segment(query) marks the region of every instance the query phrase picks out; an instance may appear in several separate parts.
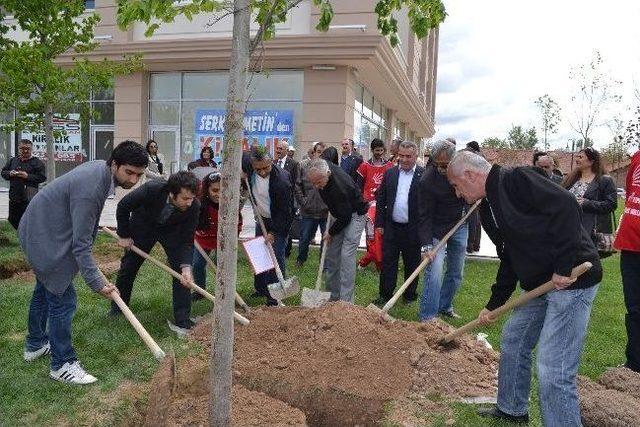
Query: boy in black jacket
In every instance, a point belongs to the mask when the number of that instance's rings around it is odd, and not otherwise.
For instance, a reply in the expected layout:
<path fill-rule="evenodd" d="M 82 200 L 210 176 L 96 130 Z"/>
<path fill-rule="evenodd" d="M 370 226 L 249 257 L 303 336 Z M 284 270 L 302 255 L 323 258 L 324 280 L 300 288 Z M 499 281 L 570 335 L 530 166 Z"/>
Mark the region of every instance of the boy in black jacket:
<path fill-rule="evenodd" d="M 192 282 L 191 264 L 193 256 L 193 241 L 199 215 L 200 203 L 196 198 L 197 186 L 197 179 L 191 172 L 181 171 L 170 176 L 167 182 L 159 179 L 149 181 L 124 197 L 118 204 L 116 214 L 118 227 L 119 245 L 125 248 L 129 248 L 134 245 L 148 254 L 156 242 L 160 242 L 167 255 L 170 267 L 174 270 L 182 273 L 182 282 L 173 278 L 173 303 L 175 323 L 182 333 L 192 328 L 195 323 L 189 318 L 191 305 L 191 295 L 188 283 Z M 116 285 L 125 303 L 129 304 L 134 281 L 144 259 L 128 249 L 121 261 L 121 266 L 117 278 Z M 111 314 L 119 314 L 119 308 L 113 302 Z"/>
<path fill-rule="evenodd" d="M 489 312 L 506 302 L 515 289 L 518 281 L 523 290 L 531 290 L 552 279 L 556 289 L 515 309 L 502 330 L 497 407 L 479 410 L 480 415 L 527 423 L 531 373 L 531 353 L 537 344 L 537 365 L 539 384 L 540 404 L 544 426 L 582 426 L 576 384 L 576 376 L 592 303 L 602 276 L 602 269 L 595 246 L 581 224 L 581 210 L 573 196 L 531 168 L 504 169 L 496 165 L 492 167 L 485 159 L 471 152 L 459 152 L 449 164 L 447 175 L 458 194 L 465 198 L 469 204 L 483 198 L 480 214 L 483 226 L 496 246 L 501 261 L 490 300 L 478 316 L 482 324 L 494 321 Z M 591 262 L 594 267 L 574 281 L 570 276 L 572 268 L 586 261 Z"/>

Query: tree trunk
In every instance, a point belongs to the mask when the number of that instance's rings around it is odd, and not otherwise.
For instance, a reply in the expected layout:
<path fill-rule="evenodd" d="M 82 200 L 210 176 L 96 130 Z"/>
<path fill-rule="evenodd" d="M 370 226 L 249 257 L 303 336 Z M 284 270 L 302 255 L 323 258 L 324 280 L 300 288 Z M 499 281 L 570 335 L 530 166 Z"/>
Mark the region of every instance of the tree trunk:
<path fill-rule="evenodd" d="M 47 104 L 45 112 L 44 122 L 46 143 L 46 172 L 47 182 L 49 183 L 54 180 L 56 175 L 55 170 L 55 156 L 54 143 L 55 143 L 53 131 L 53 108 L 51 104 Z"/>
<path fill-rule="evenodd" d="M 210 361 L 211 391 L 209 405 L 210 411 L 209 426 L 225 427 L 230 425 L 233 348 L 233 317 L 237 272 L 237 231 L 240 197 L 241 159 L 242 155 L 243 121 L 246 105 L 246 86 L 250 53 L 250 15 L 249 0 L 234 0 L 234 18 L 231 53 L 221 174 L 222 187 L 219 215 L 218 246 L 218 257 L 212 342 Z"/>

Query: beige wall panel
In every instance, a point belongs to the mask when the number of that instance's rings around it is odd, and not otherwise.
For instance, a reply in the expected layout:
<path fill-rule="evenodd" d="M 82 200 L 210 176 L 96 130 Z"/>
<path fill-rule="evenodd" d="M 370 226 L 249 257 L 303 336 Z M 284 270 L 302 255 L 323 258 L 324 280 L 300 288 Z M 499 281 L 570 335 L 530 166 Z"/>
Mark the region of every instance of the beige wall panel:
<path fill-rule="evenodd" d="M 319 103 L 345 103 L 346 87 L 344 83 L 341 84 L 333 83 L 331 84 L 305 84 L 304 89 L 304 101 Z"/>
<path fill-rule="evenodd" d="M 345 103 L 305 103 L 303 106 L 303 123 L 345 123 Z"/>

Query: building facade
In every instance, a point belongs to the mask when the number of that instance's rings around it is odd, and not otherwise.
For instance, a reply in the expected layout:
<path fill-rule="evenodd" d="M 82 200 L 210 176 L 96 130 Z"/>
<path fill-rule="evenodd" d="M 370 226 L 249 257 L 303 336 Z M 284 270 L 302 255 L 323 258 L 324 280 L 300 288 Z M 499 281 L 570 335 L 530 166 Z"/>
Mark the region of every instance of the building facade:
<path fill-rule="evenodd" d="M 375 0 L 336 0 L 332 2 L 335 14 L 330 30 L 325 33 L 314 30 L 320 15 L 310 0 L 306 0 L 289 12 L 286 22 L 278 24 L 275 38 L 267 42 L 257 55 L 249 89 L 248 113 L 245 117 L 245 144 L 260 143 L 271 147 L 279 140 L 286 140 L 295 147 L 297 157 L 302 157 L 315 140 L 337 145 L 343 138 L 353 138 L 364 156 L 368 157 L 368 145 L 375 136 L 389 142 L 394 136 L 416 141 L 433 136 L 437 68 L 438 30 L 419 41 L 410 31 L 406 13 L 398 15 L 400 44 L 394 49 L 376 27 Z M 195 16 L 192 22 L 181 17 L 171 24 L 163 24 L 150 39 L 144 36 L 145 24 L 136 24 L 127 31 L 119 30 L 116 23 L 116 0 L 86 1 L 88 11 L 98 12 L 102 18 L 95 35 L 101 46 L 87 55 L 92 59 L 119 59 L 125 54 L 142 54 L 145 70 L 115 79 L 113 90 L 91 96 L 92 107 L 100 111 L 100 118 L 94 122 L 81 123 L 77 138 L 80 155 L 59 156 L 57 169 L 63 173 L 82 161 L 105 158 L 115 142 L 130 139 L 144 143 L 151 138 L 157 141 L 172 171 L 184 169 L 187 163 L 198 156 L 201 145 L 211 145 L 217 153 L 221 148 L 231 42 L 232 17 L 223 18 L 212 25 L 213 15 Z M 0 137 L 0 162 L 13 154 L 19 135 L 5 134 Z M 71 54 L 58 58 L 62 65 L 71 61 Z"/>

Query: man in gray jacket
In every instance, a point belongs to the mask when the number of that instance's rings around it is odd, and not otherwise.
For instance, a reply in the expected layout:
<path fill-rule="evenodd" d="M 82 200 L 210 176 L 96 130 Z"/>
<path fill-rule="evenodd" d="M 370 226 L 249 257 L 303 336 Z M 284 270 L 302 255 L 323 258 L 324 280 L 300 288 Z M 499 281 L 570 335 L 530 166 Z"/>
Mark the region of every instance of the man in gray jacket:
<path fill-rule="evenodd" d="M 77 297 L 72 281 L 79 271 L 91 290 L 109 299 L 116 288 L 113 284 L 104 282 L 92 254 L 92 249 L 98 228 L 98 223 L 105 201 L 117 185 L 127 188 L 133 187 L 144 173 L 148 163 L 148 156 L 141 145 L 132 141 L 125 141 L 114 148 L 111 157 L 107 162 L 100 160 L 84 163 L 51 183 L 38 193 L 29 204 L 21 221 L 18 230 L 21 246 L 36 276 L 36 283 L 29 309 L 28 330 L 24 353 L 24 360 L 32 361 L 51 352 L 51 378 L 63 382 L 88 385 L 97 379 L 83 370 L 77 359 L 71 340 L 71 322 L 76 309 Z"/>

